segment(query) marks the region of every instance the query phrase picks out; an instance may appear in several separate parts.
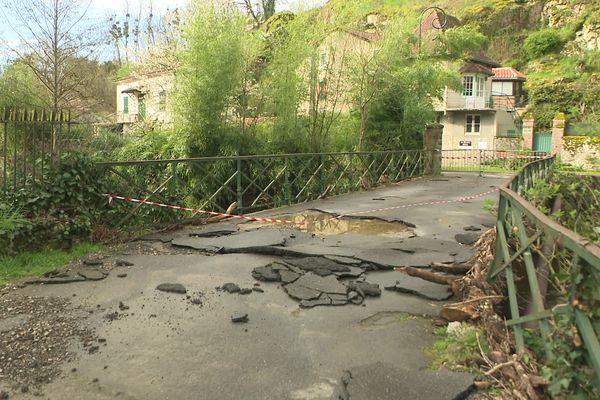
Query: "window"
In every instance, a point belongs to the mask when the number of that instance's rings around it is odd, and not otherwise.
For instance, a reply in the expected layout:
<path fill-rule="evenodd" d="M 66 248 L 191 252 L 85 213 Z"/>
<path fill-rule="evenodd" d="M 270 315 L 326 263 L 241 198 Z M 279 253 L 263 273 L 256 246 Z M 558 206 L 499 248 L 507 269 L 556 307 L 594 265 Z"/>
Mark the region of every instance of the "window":
<path fill-rule="evenodd" d="M 466 125 L 465 129 L 466 133 L 478 133 L 480 132 L 481 122 L 481 116 L 479 115 L 467 115 L 466 118 Z"/>
<path fill-rule="evenodd" d="M 513 83 L 511 82 L 495 81 L 492 85 L 492 89 L 493 95 L 513 95 Z"/>
<path fill-rule="evenodd" d="M 327 52 L 324 51 L 320 53 L 319 58 L 319 67 L 320 69 L 324 69 L 327 68 L 328 64 L 328 56 Z"/>
<path fill-rule="evenodd" d="M 475 96 L 478 97 L 482 97 L 484 96 L 484 92 L 485 78 L 481 77 L 477 77 L 476 80 L 477 85 L 476 88 L 476 92 Z"/>
<path fill-rule="evenodd" d="M 165 90 L 161 90 L 158 94 L 159 100 L 159 111 L 165 111 L 166 109 L 166 92 Z"/>
<path fill-rule="evenodd" d="M 463 79 L 463 96 L 473 96 L 473 76 L 464 76 Z"/>
<path fill-rule="evenodd" d="M 124 96 L 123 99 L 123 112 L 124 114 L 128 114 L 129 112 L 129 98 L 128 96 Z"/>

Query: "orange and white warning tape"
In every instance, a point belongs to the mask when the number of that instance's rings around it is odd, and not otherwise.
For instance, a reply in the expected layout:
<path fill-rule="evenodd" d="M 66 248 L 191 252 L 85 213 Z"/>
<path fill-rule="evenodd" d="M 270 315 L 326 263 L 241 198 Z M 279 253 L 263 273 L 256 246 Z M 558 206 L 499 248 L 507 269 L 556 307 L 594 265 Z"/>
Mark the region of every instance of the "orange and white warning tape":
<path fill-rule="evenodd" d="M 302 225 L 304 223 L 298 223 L 288 220 L 268 218 L 252 217 L 244 215 L 236 215 L 216 212 L 212 211 L 190 208 L 160 203 L 128 197 L 125 197 L 112 194 L 105 194 L 104 196 L 108 197 L 109 204 L 112 204 L 115 199 L 130 202 L 177 210 L 218 216 L 241 219 L 252 221 L 279 223 Z"/>
<path fill-rule="evenodd" d="M 305 223 L 282 219 L 255 217 L 244 215 L 235 215 L 206 210 L 197 209 L 172 205 L 128 197 L 119 196 L 114 194 L 104 194 L 108 199 L 110 205 L 116 200 L 148 205 L 170 209 L 195 213 L 199 213 L 230 218 L 243 219 L 243 220 L 273 223 L 277 223 L 299 225 L 305 225 Z M 499 190 L 495 188 L 486 192 L 457 199 L 415 203 L 406 204 L 402 205 L 376 209 L 346 213 L 332 218 L 333 219 L 340 219 L 346 216 L 351 216 L 398 209 L 413 207 L 432 205 L 437 205 L 462 202 L 471 200 L 491 194 Z"/>
<path fill-rule="evenodd" d="M 340 219 L 346 216 L 351 216 L 371 213 L 375 212 L 386 211 L 405 208 L 432 205 L 438 205 L 445 204 L 462 202 L 467 201 L 486 196 L 498 191 L 498 188 L 494 188 L 490 190 L 483 193 L 451 200 L 446 200 L 426 202 L 414 203 L 406 204 L 402 205 L 383 208 L 374 209 L 365 211 L 361 211 L 346 213 L 335 217 L 335 219 Z"/>

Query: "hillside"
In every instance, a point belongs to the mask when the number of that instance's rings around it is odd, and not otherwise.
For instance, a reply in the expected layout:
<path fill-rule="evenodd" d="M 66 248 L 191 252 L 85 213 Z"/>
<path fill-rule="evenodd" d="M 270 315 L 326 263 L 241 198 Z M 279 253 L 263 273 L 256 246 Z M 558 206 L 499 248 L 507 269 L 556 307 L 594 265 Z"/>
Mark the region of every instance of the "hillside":
<path fill-rule="evenodd" d="M 410 15 L 416 17 L 426 8 L 434 4 L 444 9 L 447 13 L 460 19 L 463 24 L 476 25 L 488 38 L 486 52 L 493 59 L 503 64 L 513 66 L 525 73 L 529 79 L 526 85 L 530 101 L 530 109 L 536 118 L 538 128 L 544 129 L 550 127 L 556 112 L 563 112 L 579 133 L 590 134 L 600 132 L 600 74 L 600 0 L 441 0 L 434 2 L 422 0 L 365 0 L 365 5 L 370 11 L 388 15 L 395 14 Z M 338 4 L 340 0 L 333 0 L 329 3 Z"/>

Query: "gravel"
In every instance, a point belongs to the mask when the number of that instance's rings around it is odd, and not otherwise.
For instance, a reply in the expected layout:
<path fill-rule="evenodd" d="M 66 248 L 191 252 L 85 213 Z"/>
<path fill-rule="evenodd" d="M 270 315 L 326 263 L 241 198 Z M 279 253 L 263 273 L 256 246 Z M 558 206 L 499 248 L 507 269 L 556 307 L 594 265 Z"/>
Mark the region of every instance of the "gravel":
<path fill-rule="evenodd" d="M 92 343 L 94 336 L 93 332 L 80 326 L 83 313 L 73 312 L 78 310 L 66 299 L 51 297 L 37 297 L 10 295 L 2 295 L 0 299 L 0 372 L 0 381 L 5 381 L 16 387 L 30 387 L 37 388 L 44 384 L 49 383 L 60 374 L 60 368 L 63 363 L 74 360 L 75 354 L 69 350 L 72 342 L 78 340 L 84 343 Z"/>

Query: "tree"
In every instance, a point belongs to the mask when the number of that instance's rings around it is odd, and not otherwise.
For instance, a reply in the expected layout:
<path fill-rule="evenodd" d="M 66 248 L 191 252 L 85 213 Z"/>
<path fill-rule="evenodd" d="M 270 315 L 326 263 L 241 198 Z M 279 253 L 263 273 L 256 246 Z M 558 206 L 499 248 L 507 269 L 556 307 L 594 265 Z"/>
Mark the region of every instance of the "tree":
<path fill-rule="evenodd" d="M 87 11 L 79 0 L 32 0 L 25 2 L 18 0 L 5 0 L 4 7 L 7 22 L 19 37 L 20 43 L 11 49 L 21 63 L 27 66 L 47 91 L 51 108 L 55 110 L 63 108 L 72 108 L 74 104 L 75 94 L 87 85 L 78 70 L 79 64 L 77 60 L 90 57 L 96 49 L 98 42 L 92 35 L 93 28 L 84 26 L 83 21 Z"/>
<path fill-rule="evenodd" d="M 259 26 L 266 21 L 275 14 L 276 6 L 276 0 L 240 0 L 240 6 L 245 9 L 247 13 L 254 21 L 255 25 Z"/>
<path fill-rule="evenodd" d="M 177 117 L 177 130 L 185 142 L 184 146 L 187 156 L 214 155 L 226 152 L 230 153 L 239 151 L 245 137 L 237 137 L 237 143 L 226 142 L 231 135 L 242 132 L 247 133 L 247 122 L 252 113 L 250 99 L 255 80 L 253 67 L 256 63 L 259 43 L 253 33 L 249 33 L 247 19 L 237 8 L 228 5 L 197 1 L 195 13 L 189 22 L 184 35 L 187 47 L 181 54 L 177 73 L 175 110 Z M 239 131 L 232 130 L 235 121 L 239 121 Z"/>
<path fill-rule="evenodd" d="M 18 61 L 10 63 L 0 74 L 0 107 L 11 107 L 15 106 L 22 107 L 42 107 L 48 104 L 47 92 L 33 73 L 26 65 Z"/>

